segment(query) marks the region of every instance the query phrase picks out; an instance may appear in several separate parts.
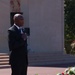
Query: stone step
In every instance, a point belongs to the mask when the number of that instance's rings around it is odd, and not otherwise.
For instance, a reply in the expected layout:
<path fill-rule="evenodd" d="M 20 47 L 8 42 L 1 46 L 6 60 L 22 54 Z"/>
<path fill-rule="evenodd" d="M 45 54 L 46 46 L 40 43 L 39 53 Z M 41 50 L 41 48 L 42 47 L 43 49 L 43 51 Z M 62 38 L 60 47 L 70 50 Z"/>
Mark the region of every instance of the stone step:
<path fill-rule="evenodd" d="M 9 59 L 9 56 L 0 56 L 0 59 Z"/>
<path fill-rule="evenodd" d="M 7 56 L 9 54 L 5 53 L 0 53 L 0 56 Z"/>
<path fill-rule="evenodd" d="M 7 62 L 0 62 L 0 65 L 9 65 L 9 64 L 8 60 Z"/>
<path fill-rule="evenodd" d="M 5 67 L 7 65 L 9 65 L 9 55 L 6 53 L 0 53 L 0 68 Z"/>
<path fill-rule="evenodd" d="M 75 56 L 66 56 L 64 55 L 60 56 L 56 55 L 50 56 L 52 55 L 46 56 L 48 55 L 44 56 L 41 55 L 39 56 L 34 55 L 36 56 L 29 56 L 28 55 L 29 59 L 33 59 L 38 58 L 36 59 L 41 58 L 39 59 L 43 58 L 41 59 L 52 58 L 70 58 L 68 59 L 72 58 L 75 58 Z"/>
<path fill-rule="evenodd" d="M 34 55 L 30 56 L 32 55 L 28 56 L 29 60 L 38 60 L 43 59 L 41 60 L 51 59 L 49 60 L 61 59 L 62 58 L 63 59 L 67 59 L 65 58 L 70 59 L 75 59 L 75 56 L 62 55 L 61 56 L 59 55 L 52 55 L 54 56 L 51 55 L 47 56 L 49 55 L 42 56 L 44 55 L 39 55 L 35 56 L 37 55 L 33 56 Z"/>
<path fill-rule="evenodd" d="M 29 65 L 43 65 L 47 64 L 60 63 L 74 62 L 75 62 L 75 56 L 68 55 L 62 54 L 57 54 L 43 53 L 29 53 L 28 57 L 29 61 Z M 9 55 L 7 54 L 0 54 L 0 65 L 8 65 L 9 61 L 8 63 L 9 59 Z"/>
<path fill-rule="evenodd" d="M 47 65 L 59 63 L 59 64 L 62 63 L 70 63 L 75 62 L 75 56 L 70 55 L 68 54 L 54 53 L 53 54 L 49 53 L 32 53 L 30 54 L 29 55 L 29 65 Z"/>
<path fill-rule="evenodd" d="M 10 65 L 6 64 L 7 65 L 0 65 L 0 69 L 10 68 Z"/>
<path fill-rule="evenodd" d="M 9 59 L 0 59 L 0 62 L 5 62 L 9 61 Z"/>

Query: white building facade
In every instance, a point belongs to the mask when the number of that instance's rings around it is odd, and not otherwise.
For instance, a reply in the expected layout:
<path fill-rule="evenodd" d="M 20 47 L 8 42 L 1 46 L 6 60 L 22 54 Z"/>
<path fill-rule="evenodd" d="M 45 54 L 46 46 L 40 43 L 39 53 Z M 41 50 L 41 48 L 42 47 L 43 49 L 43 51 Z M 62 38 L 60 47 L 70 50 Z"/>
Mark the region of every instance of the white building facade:
<path fill-rule="evenodd" d="M 49 53 L 58 52 L 63 52 L 64 50 L 64 0 L 0 0 L 0 9 L 1 7 L 0 12 L 0 52 L 4 53 L 8 53 L 9 52 L 8 43 L 8 33 L 7 31 L 10 26 L 11 26 L 10 21 L 10 13 L 13 12 L 22 12 L 25 19 L 25 27 L 29 27 L 30 29 L 30 36 L 28 38 L 28 48 L 30 52 L 51 52 Z"/>

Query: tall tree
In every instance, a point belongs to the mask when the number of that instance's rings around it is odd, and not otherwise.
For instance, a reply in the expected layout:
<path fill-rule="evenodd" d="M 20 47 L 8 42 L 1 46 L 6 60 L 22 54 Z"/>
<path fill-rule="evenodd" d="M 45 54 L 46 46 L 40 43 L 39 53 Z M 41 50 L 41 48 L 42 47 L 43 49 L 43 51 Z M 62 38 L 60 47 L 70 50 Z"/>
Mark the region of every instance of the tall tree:
<path fill-rule="evenodd" d="M 68 52 L 71 51 L 67 49 L 66 44 L 68 47 L 69 47 L 72 41 L 75 40 L 75 0 L 64 0 L 64 5 L 65 15 L 64 13 L 65 17 L 65 47 Z M 69 45 L 67 45 L 67 44 L 68 44 Z"/>

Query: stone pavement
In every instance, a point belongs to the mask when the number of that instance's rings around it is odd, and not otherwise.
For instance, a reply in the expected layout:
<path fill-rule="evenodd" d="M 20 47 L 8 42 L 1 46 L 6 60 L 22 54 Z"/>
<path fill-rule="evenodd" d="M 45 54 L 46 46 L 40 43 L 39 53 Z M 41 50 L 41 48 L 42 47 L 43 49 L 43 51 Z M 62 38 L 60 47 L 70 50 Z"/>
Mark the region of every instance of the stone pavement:
<path fill-rule="evenodd" d="M 61 55 L 56 54 L 56 56 L 54 55 L 56 58 L 56 59 L 53 57 L 52 58 L 53 54 L 51 55 L 47 53 L 48 54 L 45 54 L 47 56 L 44 56 L 44 53 L 42 54 L 37 54 L 39 55 L 33 54 L 29 55 L 29 59 L 33 61 L 30 61 L 31 64 L 29 64 L 28 69 L 28 74 L 26 75 L 38 75 L 36 74 L 41 75 L 57 75 L 55 74 L 63 72 L 66 68 L 71 66 L 75 66 L 75 57 L 71 57 L 74 58 L 72 60 L 68 57 L 66 56 L 66 60 L 67 58 L 68 60 L 69 61 L 65 60 L 63 60 L 63 61 L 67 61 L 65 62 L 60 61 L 62 62 L 57 63 L 59 64 L 56 63 L 57 61 L 58 60 L 57 57 L 59 57 L 59 55 L 61 59 L 62 58 L 65 58 L 63 55 L 63 57 L 60 56 Z M 8 59 L 7 61 L 8 57 L 5 55 L 0 55 L 1 59 L 0 61 L 2 64 L 0 64 L 0 75 L 11 75 L 11 70 L 9 65 L 7 64 L 3 64 L 3 61 L 4 62 L 8 63 Z M 54 61 L 55 63 L 51 63 L 51 61 Z M 38 58 L 37 60 L 35 59 Z M 59 61 L 60 60 L 61 60 L 60 58 Z M 35 57 L 37 58 L 34 58 Z"/>
<path fill-rule="evenodd" d="M 65 64 L 60 64 L 46 65 L 42 65 L 32 66 L 28 66 L 28 70 L 27 75 L 57 75 L 55 74 L 60 73 L 64 71 L 67 67 L 74 66 L 75 63 L 63 63 Z M 11 70 L 9 65 L 5 65 L 7 66 L 0 66 L 0 75 L 11 75 Z"/>
<path fill-rule="evenodd" d="M 53 67 L 28 67 L 28 74 L 26 75 L 38 75 L 36 74 L 41 75 L 55 75 L 59 72 L 61 72 L 65 70 L 65 68 Z M 11 69 L 9 68 L 2 68 L 4 69 L 0 69 L 0 75 L 11 75 Z"/>

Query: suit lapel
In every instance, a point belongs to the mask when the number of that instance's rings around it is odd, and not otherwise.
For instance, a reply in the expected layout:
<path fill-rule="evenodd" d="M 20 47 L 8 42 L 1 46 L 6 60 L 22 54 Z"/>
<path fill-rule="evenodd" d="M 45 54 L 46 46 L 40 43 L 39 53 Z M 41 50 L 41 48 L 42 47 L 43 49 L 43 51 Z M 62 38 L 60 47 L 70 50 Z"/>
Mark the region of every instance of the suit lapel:
<path fill-rule="evenodd" d="M 20 30 L 15 26 L 14 25 L 14 30 L 18 33 L 20 33 Z"/>

